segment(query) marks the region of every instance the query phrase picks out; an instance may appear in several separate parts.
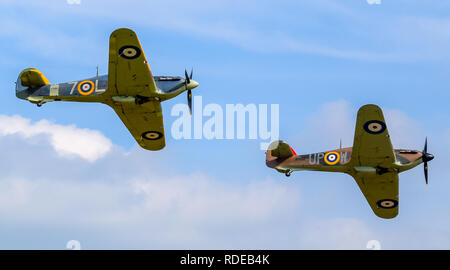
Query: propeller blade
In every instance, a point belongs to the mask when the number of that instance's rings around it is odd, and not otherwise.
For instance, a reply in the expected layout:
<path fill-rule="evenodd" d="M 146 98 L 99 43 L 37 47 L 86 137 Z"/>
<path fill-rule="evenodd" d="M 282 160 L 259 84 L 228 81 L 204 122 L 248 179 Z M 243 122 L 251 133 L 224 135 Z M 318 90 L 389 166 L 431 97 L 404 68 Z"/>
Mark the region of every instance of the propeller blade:
<path fill-rule="evenodd" d="M 190 79 L 188 75 L 186 68 L 185 70 L 185 80 L 187 83 L 188 85 L 190 83 Z"/>
<path fill-rule="evenodd" d="M 423 152 L 424 153 L 426 154 L 427 152 L 427 138 L 426 136 L 425 144 Z"/>
<path fill-rule="evenodd" d="M 424 165 L 424 173 L 426 185 L 428 185 L 428 161 L 431 161 L 434 157 L 433 155 L 428 153 L 427 150 L 427 136 L 426 138 L 424 148 L 422 154 L 422 158 Z"/>
<path fill-rule="evenodd" d="M 189 85 L 193 76 L 193 69 L 192 67 L 190 74 L 189 76 L 186 69 L 185 70 L 185 80 L 184 84 L 187 91 L 188 106 L 189 108 L 191 118 L 192 116 L 192 93 L 190 89 L 188 89 L 188 83 Z"/>
<path fill-rule="evenodd" d="M 191 90 L 188 90 L 187 97 L 188 101 L 188 105 L 190 113 L 190 116 L 192 116 L 192 95 Z"/>

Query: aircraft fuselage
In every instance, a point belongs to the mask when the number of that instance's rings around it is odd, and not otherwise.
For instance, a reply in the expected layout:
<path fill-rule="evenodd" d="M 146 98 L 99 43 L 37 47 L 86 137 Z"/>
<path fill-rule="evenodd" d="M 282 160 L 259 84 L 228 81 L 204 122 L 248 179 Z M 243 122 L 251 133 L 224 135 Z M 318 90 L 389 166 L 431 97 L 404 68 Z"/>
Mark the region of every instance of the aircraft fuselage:
<path fill-rule="evenodd" d="M 33 103 L 40 104 L 52 101 L 66 101 L 89 102 L 100 102 L 104 103 L 113 102 L 136 102 L 136 96 L 109 96 L 107 91 L 108 85 L 108 75 L 103 75 L 82 80 L 57 84 L 46 85 L 36 88 L 30 88 L 21 85 L 20 79 L 18 80 L 16 88 L 16 97 L 27 100 Z M 191 79 L 189 84 L 185 84 L 185 79 L 181 77 L 161 76 L 153 76 L 158 90 L 152 97 L 143 97 L 163 101 L 177 96 L 187 90 L 194 88 L 199 84 Z"/>
<path fill-rule="evenodd" d="M 399 173 L 413 168 L 422 163 L 422 152 L 417 150 L 394 149 L 396 161 L 389 166 L 383 167 L 377 167 L 365 166 L 356 162 L 352 162 L 352 147 L 348 147 L 324 152 L 300 155 L 295 155 L 286 159 L 282 160 L 276 157 L 272 157 L 266 160 L 267 166 L 274 168 L 280 172 L 286 173 L 291 171 L 302 170 L 335 172 L 349 173 L 350 174 L 356 173 L 363 174 L 381 174 L 387 172 L 395 172 Z"/>

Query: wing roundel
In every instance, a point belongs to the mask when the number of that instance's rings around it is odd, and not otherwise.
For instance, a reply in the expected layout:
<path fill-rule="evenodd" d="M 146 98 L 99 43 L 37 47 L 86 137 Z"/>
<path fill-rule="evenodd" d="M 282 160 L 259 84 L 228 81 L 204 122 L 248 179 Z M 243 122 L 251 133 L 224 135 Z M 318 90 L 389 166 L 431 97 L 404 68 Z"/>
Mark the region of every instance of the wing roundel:
<path fill-rule="evenodd" d="M 138 38 L 134 31 L 124 28 L 114 30 L 110 37 L 109 59 L 108 78 L 108 93 L 113 96 L 135 96 L 137 95 L 149 97 L 156 93 L 157 91 L 156 85 L 146 58 Z"/>
<path fill-rule="evenodd" d="M 382 218 L 388 219 L 396 217 L 398 215 L 399 185 L 398 174 L 394 172 L 390 173 L 385 173 L 380 175 L 354 174 L 353 176 L 362 192 L 373 211 L 376 215 Z"/>
<path fill-rule="evenodd" d="M 389 167 L 395 162 L 395 155 L 382 111 L 378 106 L 371 104 L 360 107 L 358 112 L 356 124 L 354 140 L 352 152 L 352 162 L 354 166 Z"/>
<path fill-rule="evenodd" d="M 165 147 L 165 139 L 163 119 L 161 107 L 160 103 L 157 101 L 152 101 L 139 105 L 132 103 L 122 103 L 110 105 L 115 111 L 140 146 L 145 149 L 155 151 L 160 150 Z"/>

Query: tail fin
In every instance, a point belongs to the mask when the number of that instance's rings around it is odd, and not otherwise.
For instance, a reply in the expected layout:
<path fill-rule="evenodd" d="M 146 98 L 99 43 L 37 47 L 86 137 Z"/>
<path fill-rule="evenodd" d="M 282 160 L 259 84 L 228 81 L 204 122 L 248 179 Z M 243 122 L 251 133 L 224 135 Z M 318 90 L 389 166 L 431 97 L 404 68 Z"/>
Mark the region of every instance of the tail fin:
<path fill-rule="evenodd" d="M 275 141 L 270 144 L 268 149 L 267 151 L 267 155 L 278 158 L 285 159 L 295 155 L 297 154 L 295 152 L 290 145 L 283 141 L 279 140 L 280 141 Z"/>
<path fill-rule="evenodd" d="M 28 90 L 31 89 L 41 87 L 46 85 L 50 85 L 50 83 L 47 79 L 39 70 L 33 68 L 29 68 L 24 70 L 19 74 L 16 84 L 16 96 L 20 98 L 26 98 L 30 94 Z"/>
<path fill-rule="evenodd" d="M 266 165 L 270 167 L 276 167 L 279 162 L 295 155 L 297 155 L 290 145 L 283 141 L 279 140 L 277 141 L 273 141 L 269 146 L 267 151 L 266 152 Z"/>

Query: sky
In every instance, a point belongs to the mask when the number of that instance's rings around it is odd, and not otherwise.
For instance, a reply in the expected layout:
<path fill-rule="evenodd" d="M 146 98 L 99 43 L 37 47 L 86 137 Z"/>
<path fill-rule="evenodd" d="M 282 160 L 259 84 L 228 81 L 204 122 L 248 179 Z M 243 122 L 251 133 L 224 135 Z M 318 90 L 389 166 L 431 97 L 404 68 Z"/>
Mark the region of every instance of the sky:
<path fill-rule="evenodd" d="M 447 165 L 450 161 L 450 90 L 450 3 L 444 0 L 350 1 L 313 0 L 279 1 L 184 1 L 50 0 L 44 1 L 0 0 L 0 49 L 3 53 L 0 68 L 0 161 L 0 249 L 65 249 L 69 240 L 76 240 L 83 249 L 365 249 L 369 240 L 378 240 L 382 249 L 450 249 L 450 203 Z M 55 102 L 38 107 L 15 97 L 14 84 L 20 71 L 29 67 L 39 68 L 52 84 L 94 77 L 98 65 L 100 74 L 107 74 L 109 37 L 112 31 L 123 27 L 131 28 L 137 33 L 154 75 L 183 76 L 184 70 L 194 68 L 194 78 L 200 84 L 193 92 L 194 97 L 201 97 L 203 104 L 217 104 L 224 108 L 228 104 L 279 104 L 279 134 L 300 154 L 336 149 L 341 138 L 344 146 L 352 146 L 357 109 L 364 104 L 377 104 L 383 109 L 393 145 L 397 148 L 422 149 L 427 136 L 429 152 L 436 156 L 429 166 L 429 187 L 425 186 L 422 166 L 400 174 L 399 216 L 388 221 L 375 216 L 353 179 L 349 175 L 312 172 L 296 172 L 289 178 L 265 166 L 265 154 L 259 147 L 262 140 L 174 139 L 168 132 L 177 117 L 170 115 L 174 105 L 187 103 L 184 94 L 162 104 L 166 131 L 166 146 L 162 151 L 152 152 L 140 148 L 113 110 L 102 104 Z"/>

